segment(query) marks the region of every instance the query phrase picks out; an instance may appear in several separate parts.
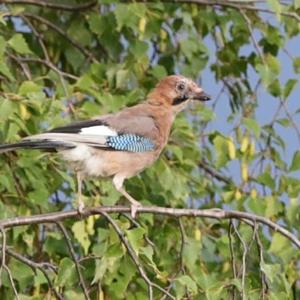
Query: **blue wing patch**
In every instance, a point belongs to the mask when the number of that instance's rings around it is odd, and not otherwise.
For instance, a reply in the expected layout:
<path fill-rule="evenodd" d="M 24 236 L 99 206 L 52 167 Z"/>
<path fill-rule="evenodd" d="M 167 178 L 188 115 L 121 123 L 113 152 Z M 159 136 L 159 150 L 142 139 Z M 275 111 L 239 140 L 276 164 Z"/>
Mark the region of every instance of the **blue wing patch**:
<path fill-rule="evenodd" d="M 126 151 L 133 152 L 144 152 L 154 150 L 155 146 L 153 142 L 148 138 L 141 136 L 133 134 L 119 134 L 121 135 L 107 137 L 106 144 L 110 147 L 116 150 Z"/>

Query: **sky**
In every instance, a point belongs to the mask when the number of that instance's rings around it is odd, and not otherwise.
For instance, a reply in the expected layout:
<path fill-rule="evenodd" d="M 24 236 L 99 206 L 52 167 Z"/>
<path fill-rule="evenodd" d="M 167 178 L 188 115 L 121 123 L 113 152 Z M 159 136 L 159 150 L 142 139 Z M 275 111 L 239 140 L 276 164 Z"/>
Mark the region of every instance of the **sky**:
<path fill-rule="evenodd" d="M 258 106 L 256 110 L 255 118 L 261 126 L 269 124 L 273 118 L 279 104 L 279 99 L 274 97 L 268 93 L 262 84 L 258 92 Z M 232 128 L 232 124 L 228 123 L 227 118 L 231 112 L 229 102 L 229 98 L 227 93 L 223 93 L 216 105 L 215 109 L 216 119 L 210 122 L 207 128 L 208 131 L 218 130 L 226 135 L 230 135 Z M 215 61 L 214 52 L 215 54 L 215 46 L 211 39 L 207 37 L 204 41 L 211 54 L 209 61 L 205 69 L 201 75 L 201 83 L 206 92 L 216 98 L 222 87 L 222 82 L 215 82 L 214 74 L 210 69 L 211 64 Z M 286 149 L 282 153 L 283 159 L 290 164 L 295 151 L 299 149 L 299 140 L 294 129 L 290 127 L 286 128 L 276 123 L 275 128 L 278 133 L 286 143 Z M 278 58 L 281 64 L 281 73 L 279 77 L 281 84 L 285 84 L 288 79 L 293 78 L 299 80 L 299 75 L 294 72 L 291 58 L 282 50 L 279 53 Z M 288 110 L 292 115 L 300 106 L 300 85 L 298 84 L 288 98 Z M 300 56 L 300 35 L 295 38 L 288 39 L 286 43 L 285 48 L 292 57 Z M 255 70 L 251 67 L 248 67 L 248 72 L 252 87 L 256 83 L 259 77 Z M 229 173 L 234 178 L 240 177 L 239 169 L 238 165 L 233 163 L 229 169 Z M 248 54 L 256 50 L 251 43 L 249 46 L 242 48 L 239 54 Z M 275 17 L 267 14 L 264 18 L 273 23 L 278 23 Z M 300 127 L 300 113 L 293 118 Z M 286 118 L 286 114 L 282 110 L 278 117 Z M 253 32 L 258 41 L 260 37 L 258 32 Z M 292 174 L 300 178 L 300 172 Z M 213 102 L 207 104 L 212 107 Z"/>

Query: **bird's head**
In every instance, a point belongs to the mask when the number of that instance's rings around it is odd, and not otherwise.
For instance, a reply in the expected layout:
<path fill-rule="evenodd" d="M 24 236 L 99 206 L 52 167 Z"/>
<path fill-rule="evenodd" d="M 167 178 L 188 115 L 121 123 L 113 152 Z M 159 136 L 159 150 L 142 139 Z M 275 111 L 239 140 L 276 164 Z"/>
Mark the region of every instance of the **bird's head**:
<path fill-rule="evenodd" d="M 210 96 L 204 92 L 202 88 L 197 85 L 194 81 L 183 76 L 177 75 L 172 75 L 164 78 L 158 83 L 153 91 L 149 94 L 148 98 L 148 102 L 155 105 L 162 105 L 170 107 L 175 113 L 181 110 L 192 100 L 202 101 L 206 101 L 210 100 Z"/>

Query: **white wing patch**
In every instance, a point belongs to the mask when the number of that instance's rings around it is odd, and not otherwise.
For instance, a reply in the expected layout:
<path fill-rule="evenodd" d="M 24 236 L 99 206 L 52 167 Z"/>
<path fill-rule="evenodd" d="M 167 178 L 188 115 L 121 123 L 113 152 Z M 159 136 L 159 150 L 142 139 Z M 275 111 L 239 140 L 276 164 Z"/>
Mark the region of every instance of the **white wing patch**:
<path fill-rule="evenodd" d="M 117 136 L 118 134 L 116 131 L 109 127 L 104 125 L 98 125 L 100 126 L 96 126 L 86 127 L 81 129 L 79 134 L 84 135 L 90 135 L 107 136 Z"/>

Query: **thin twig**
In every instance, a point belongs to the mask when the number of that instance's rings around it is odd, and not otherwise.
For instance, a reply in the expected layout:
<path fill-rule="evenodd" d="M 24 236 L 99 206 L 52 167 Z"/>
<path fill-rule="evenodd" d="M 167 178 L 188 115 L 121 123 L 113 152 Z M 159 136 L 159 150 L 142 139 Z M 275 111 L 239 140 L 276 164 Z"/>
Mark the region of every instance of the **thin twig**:
<path fill-rule="evenodd" d="M 1 252 L 2 256 L 1 258 L 0 275 L 0 288 L 2 285 L 2 279 L 1 281 L 2 274 L 2 270 L 4 270 L 7 272 L 10 283 L 14 293 L 15 297 L 16 300 L 19 300 L 19 298 L 17 290 L 12 276 L 11 272 L 9 268 L 6 264 L 6 249 L 7 245 L 6 240 L 6 233 L 4 228 L 0 226 L 0 230 L 2 235 L 2 248 Z"/>
<path fill-rule="evenodd" d="M 5 249 L 6 251 L 6 235 L 5 231 L 3 227 L 0 228 L 0 229 L 2 237 L 2 245 L 1 258 L 0 275 L 0 288 L 2 285 L 2 272 L 6 263 L 6 257 L 5 253 L 6 255 Z"/>
<path fill-rule="evenodd" d="M 14 293 L 15 297 L 16 300 L 20 300 L 15 284 L 13 280 L 13 278 L 10 270 L 7 265 L 4 265 L 4 269 L 5 269 L 8 275 L 9 279 L 10 282 Z"/>
<path fill-rule="evenodd" d="M 230 250 L 231 262 L 232 270 L 233 274 L 233 278 L 235 279 L 237 278 L 236 263 L 236 259 L 234 249 L 232 234 L 233 225 L 233 221 L 231 218 L 229 222 L 228 234 Z M 236 288 L 233 284 L 232 289 L 232 298 L 230 299 L 235 300 L 236 298 Z"/>
<path fill-rule="evenodd" d="M 266 62 L 262 52 L 258 43 L 256 39 L 252 28 L 251 21 L 247 15 L 243 10 L 240 10 L 240 12 L 245 21 L 247 25 L 248 30 L 250 34 L 251 40 L 252 38 L 253 45 L 257 52 L 260 58 L 262 63 L 265 64 L 266 64 Z"/>
<path fill-rule="evenodd" d="M 33 0 L 2 0 L 1 3 L 5 4 L 16 5 L 20 5 L 20 4 L 37 6 L 45 8 L 62 10 L 71 12 L 74 11 L 80 11 L 87 10 L 93 7 L 97 4 L 97 1 L 93 1 L 81 4 L 75 5 L 62 4 L 56 3 L 52 3 L 47 1 Z"/>
<path fill-rule="evenodd" d="M 205 171 L 213 177 L 220 181 L 221 181 L 229 185 L 229 184 L 233 184 L 233 181 L 229 178 L 228 178 L 221 174 L 216 171 L 208 165 L 208 163 L 203 160 L 201 160 L 198 164 L 200 168 L 204 169 Z"/>
<path fill-rule="evenodd" d="M 56 222 L 57 225 L 63 234 L 67 244 L 69 250 L 73 260 L 75 264 L 76 270 L 79 278 L 80 284 L 84 294 L 86 300 L 90 300 L 90 299 L 87 288 L 85 284 L 84 279 L 81 272 L 80 267 L 79 261 L 76 256 L 76 254 L 71 242 L 71 239 L 66 229 L 62 223 L 60 222 Z"/>
<path fill-rule="evenodd" d="M 242 268 L 242 282 L 241 286 L 242 292 L 242 299 L 245 300 L 246 300 L 245 287 L 246 269 L 246 259 L 248 251 L 248 248 L 246 243 L 240 234 L 234 223 L 232 223 L 233 228 L 235 233 L 239 239 L 242 244 L 243 248 L 242 263 L 241 270 Z"/>
<path fill-rule="evenodd" d="M 18 253 L 10 249 L 6 249 L 6 253 L 10 256 L 11 256 L 27 265 L 33 269 L 35 271 L 37 269 L 41 271 L 45 277 L 48 283 L 50 289 L 56 298 L 57 299 L 62 300 L 64 299 L 62 295 L 55 289 L 49 276 L 45 268 L 49 268 L 52 270 L 58 269 L 57 268 L 57 267 L 48 263 L 37 263 Z"/>
<path fill-rule="evenodd" d="M 13 55 L 9 55 L 13 58 L 17 59 L 21 62 L 36 63 L 44 64 L 45 65 L 57 73 L 57 74 L 74 80 L 78 80 L 80 78 L 76 76 L 69 73 L 64 72 L 57 68 L 54 64 L 49 61 L 44 60 L 39 58 L 29 58 L 17 57 Z"/>
<path fill-rule="evenodd" d="M 20 14 L 20 17 L 24 16 L 37 21 L 40 23 L 47 25 L 47 26 L 61 35 L 66 39 L 85 56 L 89 59 L 92 59 L 93 61 L 97 61 L 93 54 L 86 49 L 71 37 L 62 29 L 53 23 L 42 17 L 31 13 L 24 13 Z"/>
<path fill-rule="evenodd" d="M 184 275 L 185 273 L 185 269 L 183 259 L 183 255 L 184 247 L 186 243 L 186 236 L 185 232 L 184 227 L 180 218 L 178 218 L 178 222 L 180 230 L 181 240 L 180 250 L 179 255 L 180 266 L 180 270 Z"/>
<path fill-rule="evenodd" d="M 154 287 L 160 291 L 165 294 L 170 298 L 174 300 L 177 299 L 167 291 L 158 285 L 153 282 L 149 279 L 138 258 L 134 250 L 117 224 L 106 212 L 102 212 L 101 214 L 105 217 L 112 226 L 119 237 L 121 241 L 127 250 L 129 254 L 137 268 L 141 276 L 144 280 L 146 283 L 148 287 L 148 299 L 151 300 L 153 299 L 153 287 Z"/>
<path fill-rule="evenodd" d="M 173 3 L 190 4 L 194 4 L 203 6 L 211 6 L 217 9 L 220 8 L 227 8 L 236 10 L 241 11 L 239 10 L 252 11 L 258 12 L 275 15 L 278 13 L 268 8 L 260 7 L 255 5 L 259 1 L 248 1 L 222 0 L 224 1 L 218 0 L 164 0 L 164 3 Z M 292 18 L 299 22 L 300 22 L 300 16 L 296 12 L 281 11 L 279 15 Z M 134 2 L 150 3 L 156 2 L 156 0 L 134 0 Z M 126 2 L 133 2 L 133 1 L 123 1 Z"/>

